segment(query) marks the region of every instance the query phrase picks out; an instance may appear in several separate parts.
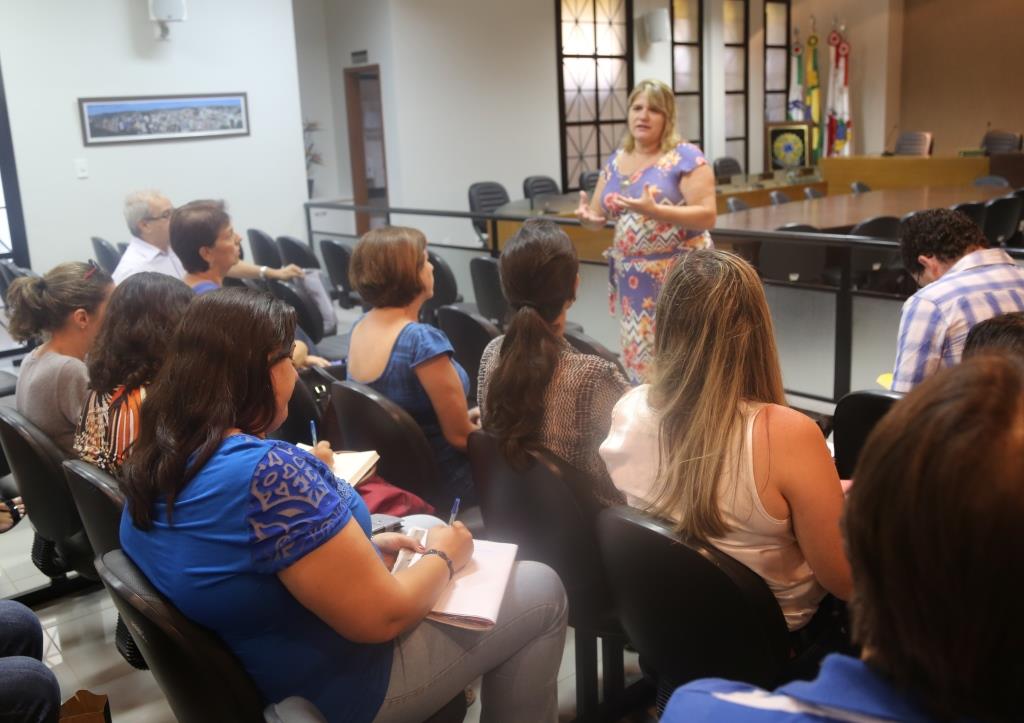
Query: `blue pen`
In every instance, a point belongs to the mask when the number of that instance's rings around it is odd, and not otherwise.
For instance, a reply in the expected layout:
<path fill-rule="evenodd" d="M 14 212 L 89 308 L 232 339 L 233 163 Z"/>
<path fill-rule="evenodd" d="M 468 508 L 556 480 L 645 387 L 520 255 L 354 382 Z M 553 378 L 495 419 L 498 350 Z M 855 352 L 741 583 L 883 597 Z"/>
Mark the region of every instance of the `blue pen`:
<path fill-rule="evenodd" d="M 460 497 L 455 497 L 452 508 L 448 525 L 452 526 L 455 520 L 458 513 L 461 499 Z"/>
<path fill-rule="evenodd" d="M 310 428 L 312 444 L 314 448 L 317 446 L 318 442 L 316 425 L 315 420 L 310 419 Z"/>

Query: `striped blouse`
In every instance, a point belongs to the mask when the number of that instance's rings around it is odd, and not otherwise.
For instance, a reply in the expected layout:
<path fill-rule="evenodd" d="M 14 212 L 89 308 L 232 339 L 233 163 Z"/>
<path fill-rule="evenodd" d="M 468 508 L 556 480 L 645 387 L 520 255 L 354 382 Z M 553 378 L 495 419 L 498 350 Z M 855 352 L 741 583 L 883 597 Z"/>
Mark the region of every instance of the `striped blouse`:
<path fill-rule="evenodd" d="M 141 423 L 140 408 L 146 396 L 145 386 L 126 391 L 125 386 L 117 386 L 111 394 L 91 391 L 86 401 L 74 441 L 74 449 L 80 458 L 112 475 L 116 476 L 128 451 L 138 437 Z"/>

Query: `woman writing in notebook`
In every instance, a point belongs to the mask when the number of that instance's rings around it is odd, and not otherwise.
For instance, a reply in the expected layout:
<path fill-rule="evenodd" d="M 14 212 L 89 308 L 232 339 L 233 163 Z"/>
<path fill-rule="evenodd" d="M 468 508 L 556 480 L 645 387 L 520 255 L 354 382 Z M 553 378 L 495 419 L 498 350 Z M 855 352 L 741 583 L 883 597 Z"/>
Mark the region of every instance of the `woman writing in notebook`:
<path fill-rule="evenodd" d="M 330 471 L 331 449 L 322 442 L 313 456 L 287 443 L 264 438 L 283 421 L 297 375 L 289 359 L 294 337 L 294 311 L 271 296 L 232 289 L 200 297 L 190 304 L 168 349 L 167 360 L 149 389 L 139 439 L 122 472 L 127 504 L 121 526 L 122 547 L 153 584 L 189 618 L 215 631 L 239 658 L 269 703 L 295 695 L 311 701 L 329 721 L 404 721 L 426 719 L 482 674 L 484 716 L 493 721 L 557 720 L 556 678 L 564 643 L 566 608 L 563 586 L 552 570 L 531 561 L 514 565 L 495 627 L 482 633 L 424 621 L 454 574 L 470 560 L 474 544 L 462 523 L 432 528 L 420 561 L 393 576 L 382 558 L 417 544 L 401 534 L 370 536 L 370 515 L 358 494 Z M 246 328 L 249 343 L 238 345 L 233 330 Z"/>

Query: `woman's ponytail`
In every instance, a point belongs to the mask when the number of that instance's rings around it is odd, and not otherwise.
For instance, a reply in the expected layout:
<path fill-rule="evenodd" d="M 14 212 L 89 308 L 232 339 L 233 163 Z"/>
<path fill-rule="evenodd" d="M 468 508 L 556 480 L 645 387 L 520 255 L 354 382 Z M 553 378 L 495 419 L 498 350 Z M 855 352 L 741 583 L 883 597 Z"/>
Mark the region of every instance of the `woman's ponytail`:
<path fill-rule="evenodd" d="M 80 308 L 93 313 L 107 296 L 112 281 L 109 275 L 93 263 L 70 262 L 58 265 L 42 277 L 21 277 L 14 280 L 8 288 L 6 302 L 9 314 L 8 331 L 15 340 L 26 341 L 37 339 L 62 327 L 71 313 Z"/>

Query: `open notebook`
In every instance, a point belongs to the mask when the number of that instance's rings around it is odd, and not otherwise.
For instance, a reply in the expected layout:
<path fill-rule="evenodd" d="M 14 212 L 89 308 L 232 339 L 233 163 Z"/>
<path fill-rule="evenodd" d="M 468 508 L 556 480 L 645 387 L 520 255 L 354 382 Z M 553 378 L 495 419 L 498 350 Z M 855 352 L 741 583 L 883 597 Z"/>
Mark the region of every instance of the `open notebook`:
<path fill-rule="evenodd" d="M 349 483 L 352 487 L 356 487 L 372 474 L 380 458 L 377 451 L 368 451 L 352 452 L 344 451 L 334 452 L 334 459 L 333 470 L 335 475 Z M 306 451 L 312 451 L 312 446 L 299 443 L 298 447 Z"/>
<path fill-rule="evenodd" d="M 467 629 L 484 631 L 494 627 L 506 590 L 517 551 L 517 545 L 483 540 L 474 540 L 474 553 L 469 563 L 455 575 L 440 597 L 427 617 L 435 621 Z M 400 554 L 392 571 L 396 572 L 417 562 L 422 557 L 418 554 Z M 426 531 L 415 527 L 409 534 L 422 542 L 426 537 Z"/>

